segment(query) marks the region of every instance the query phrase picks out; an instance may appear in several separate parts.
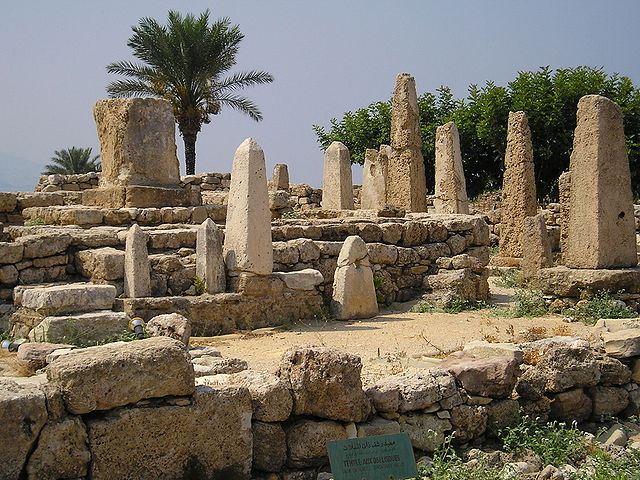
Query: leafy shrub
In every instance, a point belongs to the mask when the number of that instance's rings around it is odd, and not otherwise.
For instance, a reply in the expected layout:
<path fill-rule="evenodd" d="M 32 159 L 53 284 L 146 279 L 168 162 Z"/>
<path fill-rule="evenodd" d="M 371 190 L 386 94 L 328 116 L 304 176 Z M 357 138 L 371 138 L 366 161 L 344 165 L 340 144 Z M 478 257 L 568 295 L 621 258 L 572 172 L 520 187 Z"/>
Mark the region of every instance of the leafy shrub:
<path fill-rule="evenodd" d="M 426 301 L 421 301 L 413 306 L 411 309 L 411 312 L 416 313 L 432 313 L 435 309 L 434 305 L 430 302 Z"/>
<path fill-rule="evenodd" d="M 549 312 L 545 301 L 540 291 L 526 290 L 522 290 L 516 292 L 517 302 L 514 308 L 508 312 L 508 316 L 515 318 L 526 317 L 533 317 L 544 316 Z"/>
<path fill-rule="evenodd" d="M 640 476 L 639 470 L 640 464 L 640 451 L 629 447 L 622 455 L 614 457 L 600 449 L 593 452 L 587 462 L 591 467 L 588 472 L 584 471 L 580 471 L 570 478 L 574 480 L 637 480 Z"/>
<path fill-rule="evenodd" d="M 586 324 L 591 325 L 601 318 L 633 318 L 638 316 L 638 313 L 618 300 L 614 299 L 608 290 L 601 290 L 594 295 L 591 299 L 574 307 L 562 311 L 563 314 L 572 316 Z"/>
<path fill-rule="evenodd" d="M 584 434 L 573 425 L 569 426 L 559 422 L 552 422 L 545 424 L 539 424 L 525 416 L 518 425 L 507 429 L 501 434 L 505 451 L 517 453 L 529 450 L 540 456 L 545 465 L 550 464 L 558 467 L 568 463 L 575 464 L 585 458 L 587 454 L 587 446 Z"/>
<path fill-rule="evenodd" d="M 35 217 L 37 218 L 29 219 L 24 221 L 24 227 L 41 226 L 46 225 L 45 221 L 41 218 L 39 217 Z"/>
<path fill-rule="evenodd" d="M 465 311 L 477 310 L 490 307 L 490 305 L 483 301 L 475 301 L 462 299 L 458 297 L 453 297 L 443 306 L 443 310 L 445 313 L 456 314 Z"/>
<path fill-rule="evenodd" d="M 196 295 L 201 295 L 205 293 L 206 287 L 206 283 L 205 279 L 200 277 L 197 275 L 195 275 L 192 280 Z"/>

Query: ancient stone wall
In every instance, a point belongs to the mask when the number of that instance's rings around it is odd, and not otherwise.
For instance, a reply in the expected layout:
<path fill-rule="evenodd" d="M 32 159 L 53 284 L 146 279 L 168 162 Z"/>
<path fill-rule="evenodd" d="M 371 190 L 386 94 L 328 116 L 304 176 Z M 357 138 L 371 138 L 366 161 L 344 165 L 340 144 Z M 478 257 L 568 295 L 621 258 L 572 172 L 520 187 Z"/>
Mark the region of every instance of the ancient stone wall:
<path fill-rule="evenodd" d="M 34 190 L 38 192 L 76 191 L 97 188 L 100 176 L 100 173 L 96 172 L 91 172 L 91 173 L 68 175 L 57 174 L 40 176 Z"/>
<path fill-rule="evenodd" d="M 54 473 L 60 478 L 163 478 L 262 478 L 275 473 L 278 478 L 316 478 L 319 472 L 329 472 L 326 443 L 333 440 L 406 432 L 417 454 L 434 451 L 450 434 L 456 446 L 481 437 L 495 437 L 501 429 L 518 424 L 521 412 L 542 421 L 583 422 L 640 414 L 639 364 L 640 340 L 637 328 L 610 332 L 619 326 L 606 324 L 603 342 L 593 347 L 581 339 L 558 337 L 520 344 L 473 342 L 430 369 L 410 369 L 363 384 L 361 377 L 362 364 L 359 356 L 324 347 L 295 347 L 285 352 L 276 374 L 247 370 L 241 359 L 223 359 L 211 346 L 186 349 L 179 341 L 164 337 L 77 350 L 56 356 L 44 374 L 28 378 L 0 378 L 0 418 L 8 433 L 0 438 L 0 459 L 6 478 L 17 479 L 25 471 L 34 478 Z M 163 437 L 163 449 L 157 449 L 157 437 Z M 633 344 L 637 350 L 619 347 Z"/>

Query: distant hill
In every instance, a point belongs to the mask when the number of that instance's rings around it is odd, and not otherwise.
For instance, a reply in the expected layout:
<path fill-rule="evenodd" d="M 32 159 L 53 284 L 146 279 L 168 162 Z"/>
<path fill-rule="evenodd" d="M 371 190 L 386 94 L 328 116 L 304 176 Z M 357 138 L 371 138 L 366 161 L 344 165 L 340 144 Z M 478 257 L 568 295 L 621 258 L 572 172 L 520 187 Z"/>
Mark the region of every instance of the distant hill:
<path fill-rule="evenodd" d="M 32 160 L 14 157 L 0 151 L 0 192 L 29 191 L 33 191 L 41 172 L 44 168 L 44 164 L 39 164 Z"/>

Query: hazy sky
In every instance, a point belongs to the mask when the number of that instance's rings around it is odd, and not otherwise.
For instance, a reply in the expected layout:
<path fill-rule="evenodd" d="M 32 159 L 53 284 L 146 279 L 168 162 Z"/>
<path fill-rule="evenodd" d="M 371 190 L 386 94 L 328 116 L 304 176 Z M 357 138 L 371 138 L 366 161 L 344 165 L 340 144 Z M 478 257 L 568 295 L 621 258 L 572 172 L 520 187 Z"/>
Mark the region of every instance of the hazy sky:
<path fill-rule="evenodd" d="M 209 7 L 213 18 L 228 16 L 244 33 L 235 70 L 264 69 L 275 77 L 274 83 L 245 90 L 246 95 L 259 104 L 265 119 L 259 123 L 228 109 L 204 126 L 197 143 L 197 171 L 229 172 L 236 147 L 247 137 L 253 137 L 264 149 L 269 173 L 275 163 L 288 163 L 291 180 L 321 186 L 322 157 L 311 125 L 327 125 L 330 118 L 390 97 L 398 71 L 414 74 L 419 94 L 448 84 L 457 96 L 464 96 L 469 84 L 493 80 L 502 86 L 523 70 L 535 70 L 544 64 L 555 68 L 590 65 L 631 77 L 636 85 L 640 83 L 640 1 L 636 0 L 467 0 L 445 1 L 418 0 L 222 1 L 109 0 L 26 0 L 22 2 L 4 2 L 0 19 L 0 189 L 32 189 L 37 177 L 55 150 L 76 145 L 100 151 L 91 110 L 96 100 L 106 98 L 105 86 L 117 77 L 104 71 L 111 61 L 132 59 L 127 43 L 133 25 L 146 16 L 165 22 L 168 9 L 198 13 Z M 181 168 L 185 172 L 181 138 L 177 135 Z"/>

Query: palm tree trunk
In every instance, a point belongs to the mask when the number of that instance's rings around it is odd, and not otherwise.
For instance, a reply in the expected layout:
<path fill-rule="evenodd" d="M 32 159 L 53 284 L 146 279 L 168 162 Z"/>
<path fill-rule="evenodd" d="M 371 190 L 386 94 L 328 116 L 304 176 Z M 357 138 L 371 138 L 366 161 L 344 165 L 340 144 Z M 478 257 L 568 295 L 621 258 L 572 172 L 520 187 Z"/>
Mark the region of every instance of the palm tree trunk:
<path fill-rule="evenodd" d="M 185 153 L 186 175 L 195 175 L 195 166 L 196 156 L 195 147 L 197 136 L 197 132 L 195 133 L 182 133 L 184 144 L 185 149 Z"/>

